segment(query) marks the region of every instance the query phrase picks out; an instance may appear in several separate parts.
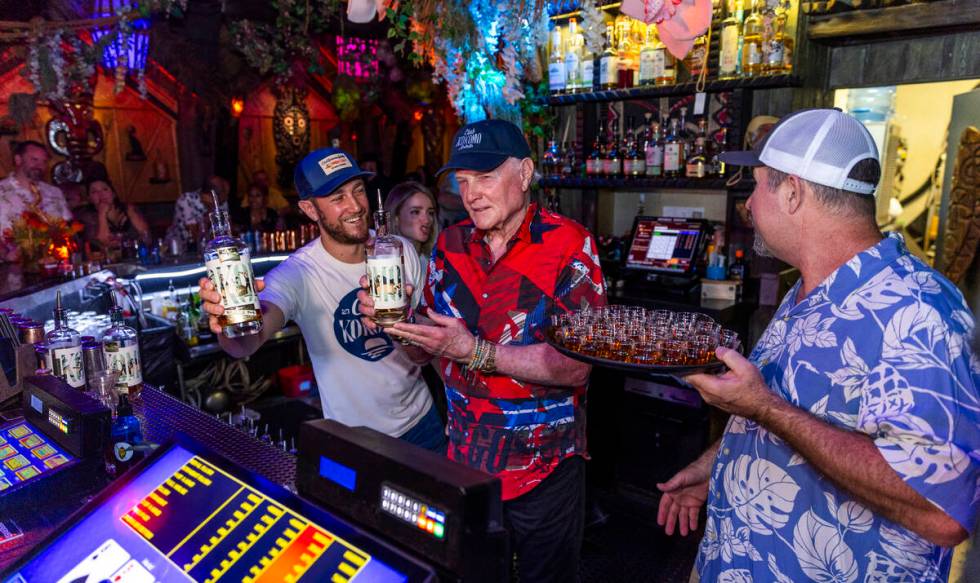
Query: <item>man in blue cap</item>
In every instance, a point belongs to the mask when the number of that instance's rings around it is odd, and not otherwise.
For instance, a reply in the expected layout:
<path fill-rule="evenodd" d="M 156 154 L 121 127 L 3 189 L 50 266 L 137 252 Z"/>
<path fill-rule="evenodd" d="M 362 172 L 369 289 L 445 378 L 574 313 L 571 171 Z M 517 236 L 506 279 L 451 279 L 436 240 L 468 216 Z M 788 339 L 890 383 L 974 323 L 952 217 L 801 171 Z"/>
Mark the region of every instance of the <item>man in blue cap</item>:
<path fill-rule="evenodd" d="M 563 356 L 543 340 L 551 316 L 605 303 L 603 280 L 593 236 L 579 224 L 530 202 L 530 186 L 534 171 L 529 147 L 520 129 L 505 120 L 487 120 L 466 125 L 455 135 L 451 158 L 440 173 L 454 169 L 461 199 L 469 218 L 441 232 L 430 265 L 423 295 L 428 317 L 417 324 L 397 323 L 388 331 L 416 344 L 414 355 L 422 363 L 437 357 L 447 387 L 449 458 L 501 478 L 505 520 L 517 558 L 520 580 L 538 583 L 576 581 L 584 520 L 586 435 L 584 403 L 590 366 Z M 363 294 L 362 313 L 370 317 L 372 304 Z"/>
<path fill-rule="evenodd" d="M 364 180 L 373 174 L 360 169 L 353 157 L 340 149 L 328 148 L 309 153 L 295 169 L 294 179 L 301 211 L 320 226 L 320 237 L 300 249 L 266 275 L 263 282 L 257 282 L 263 311 L 263 328 L 259 334 L 231 339 L 220 333 L 217 317 L 223 312 L 220 296 L 206 277 L 200 280 L 202 304 L 210 316 L 210 325 L 224 351 L 235 358 L 250 356 L 289 321 L 296 322 L 303 334 L 318 385 L 324 417 L 352 426 L 365 426 L 437 452 L 445 451 L 445 438 L 442 424 L 417 364 L 384 331 L 364 328 L 358 310 L 359 279 L 365 272 L 365 244 L 369 239 L 369 203 Z M 423 268 L 411 242 L 404 240 L 406 270 L 411 281 L 418 281 Z"/>

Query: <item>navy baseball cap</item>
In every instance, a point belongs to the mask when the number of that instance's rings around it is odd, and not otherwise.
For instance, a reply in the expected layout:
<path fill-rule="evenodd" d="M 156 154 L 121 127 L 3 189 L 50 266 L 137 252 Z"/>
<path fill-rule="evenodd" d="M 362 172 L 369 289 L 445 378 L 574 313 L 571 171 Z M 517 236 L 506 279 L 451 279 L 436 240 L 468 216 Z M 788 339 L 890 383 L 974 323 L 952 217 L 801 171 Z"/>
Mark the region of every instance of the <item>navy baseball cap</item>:
<path fill-rule="evenodd" d="M 438 171 L 437 175 L 450 170 L 463 170 L 486 171 L 495 169 L 510 157 L 521 159 L 531 157 L 531 150 L 524 135 L 519 127 L 508 121 L 496 119 L 477 121 L 461 127 L 454 136 L 450 157 L 447 163 Z"/>
<path fill-rule="evenodd" d="M 360 169 L 355 159 L 345 151 L 335 148 L 323 148 L 310 153 L 297 165 L 294 171 L 294 180 L 295 186 L 301 200 L 329 195 L 348 181 L 360 177 L 373 177 L 374 173 Z"/>

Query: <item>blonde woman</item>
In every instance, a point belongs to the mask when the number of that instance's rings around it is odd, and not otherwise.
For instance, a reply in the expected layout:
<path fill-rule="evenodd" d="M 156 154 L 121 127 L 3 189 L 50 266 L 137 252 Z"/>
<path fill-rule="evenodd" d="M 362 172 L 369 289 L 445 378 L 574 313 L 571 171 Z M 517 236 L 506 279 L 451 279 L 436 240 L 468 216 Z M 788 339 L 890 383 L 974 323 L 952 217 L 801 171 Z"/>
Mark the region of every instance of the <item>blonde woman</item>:
<path fill-rule="evenodd" d="M 383 206 L 390 212 L 392 219 L 392 232 L 402 236 L 413 242 L 421 260 L 426 262 L 430 256 L 438 235 L 437 204 L 433 192 L 419 182 L 407 181 L 397 184 L 388 194 Z"/>

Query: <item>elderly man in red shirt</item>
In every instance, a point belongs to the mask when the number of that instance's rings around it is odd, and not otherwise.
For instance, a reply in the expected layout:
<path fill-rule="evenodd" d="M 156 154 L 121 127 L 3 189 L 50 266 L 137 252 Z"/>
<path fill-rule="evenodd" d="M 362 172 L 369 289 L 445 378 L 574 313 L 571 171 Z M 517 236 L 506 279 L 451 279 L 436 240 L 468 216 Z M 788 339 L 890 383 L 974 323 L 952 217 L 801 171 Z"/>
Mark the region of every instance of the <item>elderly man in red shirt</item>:
<path fill-rule="evenodd" d="M 576 581 L 584 520 L 586 435 L 585 400 L 589 366 L 561 355 L 544 341 L 543 333 L 552 315 L 605 304 L 605 290 L 594 238 L 581 225 L 530 202 L 529 190 L 535 167 L 526 140 L 518 127 L 503 120 L 487 120 L 463 126 L 455 136 L 450 160 L 440 172 L 455 170 L 462 200 L 470 218 L 441 232 L 430 262 L 424 296 L 427 317 L 416 323 L 398 323 L 386 331 L 412 343 L 409 349 L 419 363 L 437 357 L 437 365 L 445 381 L 448 405 L 449 458 L 501 478 L 506 522 L 517 557 L 521 581 Z M 362 314 L 373 316 L 373 302 L 362 292 Z"/>

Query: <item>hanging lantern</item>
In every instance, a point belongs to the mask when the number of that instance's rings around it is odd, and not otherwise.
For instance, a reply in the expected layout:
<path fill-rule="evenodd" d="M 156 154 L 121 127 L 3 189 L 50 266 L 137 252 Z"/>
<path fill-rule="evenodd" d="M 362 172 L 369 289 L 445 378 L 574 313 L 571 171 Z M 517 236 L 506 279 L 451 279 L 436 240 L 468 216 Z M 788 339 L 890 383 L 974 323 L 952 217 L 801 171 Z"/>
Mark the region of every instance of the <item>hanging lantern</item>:
<path fill-rule="evenodd" d="M 243 113 L 244 109 L 244 102 L 243 98 L 239 97 L 234 97 L 231 99 L 230 108 L 232 117 L 237 118 Z"/>
<path fill-rule="evenodd" d="M 130 21 L 130 31 L 120 31 L 117 37 L 105 47 L 102 57 L 102 63 L 107 69 L 112 70 L 122 67 L 132 71 L 136 71 L 145 69 L 149 46 L 149 32 L 150 20 L 145 18 Z M 130 0 L 94 0 L 93 18 L 103 18 L 116 16 L 136 9 L 136 3 Z M 98 43 L 99 39 L 110 33 L 110 29 L 100 28 L 94 30 L 92 34 L 94 42 Z"/>

